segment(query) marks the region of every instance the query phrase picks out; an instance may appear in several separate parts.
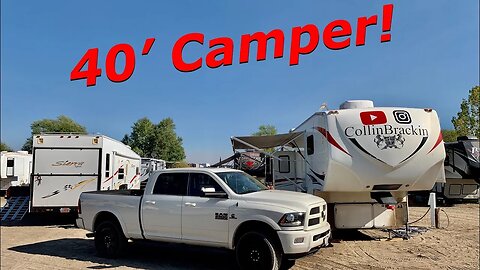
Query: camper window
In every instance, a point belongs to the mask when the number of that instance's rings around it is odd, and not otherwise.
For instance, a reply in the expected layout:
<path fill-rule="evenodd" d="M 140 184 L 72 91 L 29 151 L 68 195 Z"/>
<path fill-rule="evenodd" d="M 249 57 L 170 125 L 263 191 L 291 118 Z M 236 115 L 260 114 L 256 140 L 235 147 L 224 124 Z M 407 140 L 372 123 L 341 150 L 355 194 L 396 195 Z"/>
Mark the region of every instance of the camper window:
<path fill-rule="evenodd" d="M 9 177 L 14 176 L 14 159 L 12 158 L 8 158 L 7 161 L 7 167 L 6 176 Z"/>
<path fill-rule="evenodd" d="M 124 168 L 119 168 L 118 173 L 118 179 L 121 180 L 119 179 L 124 179 L 124 175 L 125 171 L 124 173 Z"/>
<path fill-rule="evenodd" d="M 106 163 L 105 161 L 106 170 L 105 177 L 109 177 L 110 175 L 110 155 L 108 152 L 106 155 Z"/>
<path fill-rule="evenodd" d="M 314 154 L 314 139 L 313 135 L 311 135 L 307 137 L 307 155 L 311 155 Z"/>
<path fill-rule="evenodd" d="M 282 173 L 290 173 L 290 157 L 287 155 L 282 155 L 284 156 L 279 156 L 278 164 L 279 172 Z"/>

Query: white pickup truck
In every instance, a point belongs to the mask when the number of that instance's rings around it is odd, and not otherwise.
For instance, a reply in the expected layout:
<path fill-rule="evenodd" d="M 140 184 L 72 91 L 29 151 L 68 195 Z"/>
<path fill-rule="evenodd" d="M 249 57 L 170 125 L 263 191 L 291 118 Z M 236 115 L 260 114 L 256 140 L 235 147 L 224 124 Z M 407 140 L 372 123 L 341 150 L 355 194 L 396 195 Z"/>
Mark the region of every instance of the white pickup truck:
<path fill-rule="evenodd" d="M 327 206 L 324 200 L 316 196 L 295 192 L 270 190 L 254 178 L 241 171 L 229 169 L 195 169 L 189 168 L 157 171 L 151 175 L 144 190 L 121 190 L 88 192 L 82 193 L 79 200 L 77 226 L 93 232 L 97 251 L 100 256 L 111 257 L 118 257 L 127 245 L 127 239 L 141 239 L 226 248 L 235 251 L 237 262 L 241 269 L 279 269 L 282 264 L 291 264 L 295 259 L 317 251 L 320 247 L 329 245 L 330 225 L 326 220 L 327 214 Z"/>

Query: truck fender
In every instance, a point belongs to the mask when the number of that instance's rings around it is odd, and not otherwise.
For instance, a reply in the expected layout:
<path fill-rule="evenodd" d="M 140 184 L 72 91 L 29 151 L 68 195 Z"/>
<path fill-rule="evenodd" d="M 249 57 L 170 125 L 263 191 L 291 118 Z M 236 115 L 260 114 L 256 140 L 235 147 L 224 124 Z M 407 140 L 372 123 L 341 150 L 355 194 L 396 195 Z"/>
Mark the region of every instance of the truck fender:
<path fill-rule="evenodd" d="M 273 220 L 271 218 L 261 215 L 252 215 L 247 218 L 236 226 L 230 233 L 230 237 L 229 246 L 230 249 L 234 249 L 235 242 L 234 239 L 237 235 L 239 227 L 240 228 L 245 224 L 251 222 L 260 222 L 268 226 L 274 231 L 276 231 L 281 230 L 280 226 Z"/>
<path fill-rule="evenodd" d="M 124 222 L 120 215 L 115 211 L 113 211 L 110 209 L 108 210 L 102 210 L 98 212 L 95 216 L 93 220 L 92 229 L 93 231 L 95 228 L 95 226 L 98 218 L 103 215 L 113 215 L 116 219 L 121 227 L 122 230 L 126 238 L 129 238 L 128 231 Z"/>

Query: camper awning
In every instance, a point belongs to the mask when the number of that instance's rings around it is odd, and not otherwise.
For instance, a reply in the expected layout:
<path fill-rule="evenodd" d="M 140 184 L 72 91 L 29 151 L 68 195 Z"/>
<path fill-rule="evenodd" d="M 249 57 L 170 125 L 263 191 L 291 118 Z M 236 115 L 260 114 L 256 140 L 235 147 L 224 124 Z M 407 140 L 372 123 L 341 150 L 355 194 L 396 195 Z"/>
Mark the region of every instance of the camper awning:
<path fill-rule="evenodd" d="M 293 133 L 279 134 L 275 135 L 259 136 L 253 136 L 231 137 L 232 145 L 234 149 L 252 149 L 251 145 L 260 149 L 266 149 L 281 146 L 283 146 L 300 137 L 303 132 L 291 132 Z"/>

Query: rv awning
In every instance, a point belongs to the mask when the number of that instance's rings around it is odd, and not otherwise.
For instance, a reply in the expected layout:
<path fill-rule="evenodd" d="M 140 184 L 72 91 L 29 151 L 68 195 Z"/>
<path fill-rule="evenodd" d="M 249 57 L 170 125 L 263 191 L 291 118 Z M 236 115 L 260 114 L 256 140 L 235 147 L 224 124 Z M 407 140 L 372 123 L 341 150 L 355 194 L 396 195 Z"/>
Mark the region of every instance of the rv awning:
<path fill-rule="evenodd" d="M 266 149 L 281 146 L 283 146 L 300 137 L 303 132 L 291 132 L 293 133 L 282 134 L 263 136 L 249 136 L 235 137 L 231 137 L 232 145 L 234 149 L 252 149 L 251 145 L 260 149 Z"/>

